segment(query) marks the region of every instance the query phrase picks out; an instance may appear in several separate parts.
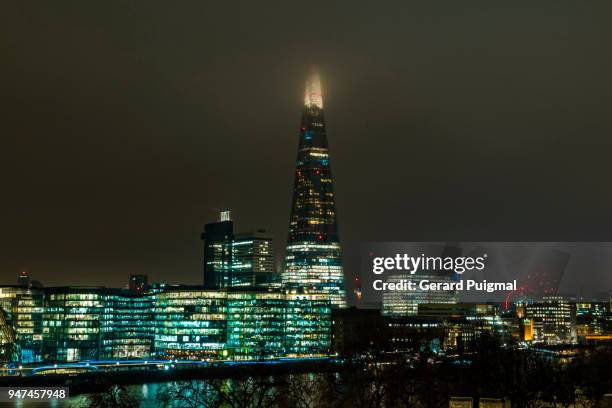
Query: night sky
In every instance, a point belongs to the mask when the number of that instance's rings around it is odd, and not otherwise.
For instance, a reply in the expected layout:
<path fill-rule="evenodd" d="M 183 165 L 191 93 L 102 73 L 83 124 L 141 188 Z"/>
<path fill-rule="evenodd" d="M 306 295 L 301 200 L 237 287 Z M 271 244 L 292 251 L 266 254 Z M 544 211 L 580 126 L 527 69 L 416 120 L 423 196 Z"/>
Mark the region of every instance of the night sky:
<path fill-rule="evenodd" d="M 129 273 L 149 273 L 150 280 L 201 284 L 201 229 L 222 210 L 231 208 L 238 232 L 262 227 L 274 232 L 280 250 L 286 240 L 304 83 L 313 64 L 318 66 L 322 76 L 328 134 L 347 277 L 357 271 L 360 241 L 420 240 L 529 241 L 612 240 L 612 114 L 612 6 L 611 2 L 537 1 L 498 2 L 445 0 L 436 2 L 412 1 L 281 2 L 274 4 L 250 1 L 230 7 L 219 2 L 49 2 L 5 2 L 0 13 L 0 283 L 13 283 L 22 269 L 46 285 L 125 285 Z"/>

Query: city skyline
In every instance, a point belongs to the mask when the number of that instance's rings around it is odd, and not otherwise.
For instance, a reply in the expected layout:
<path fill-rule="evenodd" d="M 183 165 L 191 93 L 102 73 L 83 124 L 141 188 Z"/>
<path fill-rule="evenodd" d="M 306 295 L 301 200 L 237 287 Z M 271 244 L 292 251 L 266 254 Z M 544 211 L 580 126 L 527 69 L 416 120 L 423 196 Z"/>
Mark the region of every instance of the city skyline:
<path fill-rule="evenodd" d="M 612 406 L 612 192 L 607 187 L 611 173 L 612 49 L 605 40 L 612 37 L 612 2 L 588 3 L 551 1 L 496 3 L 488 0 L 424 2 L 362 0 L 300 3 L 218 2 L 12 2 L 3 6 L 0 28 L 0 113 L 0 405 L 218 407 L 422 407 L 477 408 Z"/>
<path fill-rule="evenodd" d="M 313 63 L 319 66 L 326 83 L 326 108 L 334 162 L 336 205 L 341 217 L 345 270 L 357 270 L 359 243 L 364 240 L 405 241 L 577 241 L 612 240 L 611 196 L 605 187 L 608 162 L 610 94 L 611 51 L 600 40 L 611 35 L 606 18 L 612 5 L 583 6 L 546 2 L 535 5 L 514 4 L 503 9 L 482 1 L 467 7 L 448 2 L 442 5 L 408 4 L 386 10 L 369 3 L 352 3 L 348 14 L 342 7 L 329 7 L 317 17 L 317 30 L 303 30 L 290 6 L 279 7 L 272 16 L 255 5 L 205 7 L 193 4 L 170 10 L 152 2 L 146 8 L 121 10 L 83 5 L 7 5 L 0 40 L 7 57 L 0 70 L 5 97 L 0 103 L 6 119 L 2 123 L 2 225 L 0 271 L 8 283 L 22 270 L 49 286 L 65 284 L 123 286 L 127 275 L 147 273 L 152 281 L 171 281 L 195 284 L 201 281 L 201 228 L 222 210 L 231 209 L 242 230 L 266 229 L 275 235 L 278 255 L 282 260 L 294 165 L 296 118 L 302 105 L 302 80 Z"/>

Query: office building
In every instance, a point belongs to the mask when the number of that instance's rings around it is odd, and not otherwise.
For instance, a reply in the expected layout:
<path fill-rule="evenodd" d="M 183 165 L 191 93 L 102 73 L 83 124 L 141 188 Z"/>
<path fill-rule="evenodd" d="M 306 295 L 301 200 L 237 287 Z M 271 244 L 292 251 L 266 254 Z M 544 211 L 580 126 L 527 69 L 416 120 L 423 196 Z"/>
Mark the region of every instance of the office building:
<path fill-rule="evenodd" d="M 230 217 L 229 210 L 221 213 L 220 221 L 206 224 L 202 238 L 204 242 L 204 286 L 208 289 L 226 289 L 236 287 L 266 287 L 281 288 L 281 278 L 275 267 L 275 256 L 273 244 L 273 236 L 262 229 L 246 233 L 234 233 L 234 224 Z"/>
<path fill-rule="evenodd" d="M 154 296 L 139 296 L 142 290 L 137 287 L 134 294 L 121 290 L 103 289 L 101 295 L 102 305 L 102 312 L 100 320 L 100 358 L 105 360 L 120 359 L 138 359 L 149 358 L 153 351 L 153 338 L 155 325 L 154 314 Z"/>
<path fill-rule="evenodd" d="M 605 324 L 606 306 L 605 302 L 599 301 L 581 301 L 576 303 L 576 334 L 579 339 L 583 340 L 589 336 L 600 336 L 604 334 L 605 330 Z"/>
<path fill-rule="evenodd" d="M 420 305 L 425 304 L 453 304 L 458 302 L 458 293 L 454 290 L 422 290 L 417 286 L 416 290 L 404 291 L 385 291 L 382 295 L 382 314 L 385 316 L 395 317 L 414 316 L 418 314 Z M 417 281 L 426 280 L 433 284 L 450 284 L 458 281 L 458 275 L 451 270 L 437 269 L 431 269 L 427 270 L 418 270 L 414 276 L 409 273 L 399 272 L 387 275 L 386 282 L 395 283 L 404 281 L 417 280 Z M 441 256 L 441 258 L 462 256 L 459 248 L 448 245 L 441 246 L 437 245 L 429 247 L 423 247 L 423 250 L 430 251 L 432 255 Z"/>
<path fill-rule="evenodd" d="M 151 358 L 191 360 L 255 360 L 291 356 L 315 356 L 326 355 L 330 352 L 331 334 L 331 304 L 327 295 L 319 294 L 290 293 L 276 289 L 264 288 L 235 288 L 223 290 L 209 290 L 201 286 L 167 286 L 142 293 L 124 289 L 55 287 L 33 292 L 26 287 L 0 287 L 0 359 L 13 362 L 26 363 L 44 362 L 59 363 L 89 360 L 147 359 Z"/>
<path fill-rule="evenodd" d="M 283 285 L 290 288 L 303 289 L 313 293 L 329 294 L 333 307 L 346 307 L 346 297 L 334 193 L 323 107 L 323 102 L 320 79 L 317 74 L 313 74 L 306 83 L 305 100 L 303 108 L 298 147 L 288 241 L 286 246 L 285 269 L 283 276 Z"/>
<path fill-rule="evenodd" d="M 232 287 L 251 287 L 271 285 L 275 284 L 280 285 L 280 275 L 276 272 L 275 263 L 275 254 L 273 246 L 273 235 L 263 230 L 258 230 L 254 232 L 235 234 L 232 244 Z"/>
<path fill-rule="evenodd" d="M 24 271 L 23 271 L 19 273 L 17 281 L 18 286 L 28 287 L 30 284 L 30 279 L 28 273 Z"/>
<path fill-rule="evenodd" d="M 457 302 L 458 296 L 455 290 L 422 290 L 417 288 L 416 290 L 408 291 L 385 291 L 382 295 L 382 314 L 386 316 L 393 316 L 397 317 L 408 316 L 413 316 L 419 314 L 419 306 L 423 304 L 447 304 L 451 305 Z M 451 271 L 419 271 L 418 279 L 427 280 L 432 283 L 452 283 L 456 278 L 455 274 Z M 390 283 L 413 279 L 413 275 L 396 274 L 388 276 L 386 281 Z"/>
<path fill-rule="evenodd" d="M 18 361 L 20 356 L 18 349 L 18 344 L 16 338 L 16 334 L 13 325 L 6 312 L 0 308 L 0 363 L 8 363 L 14 361 Z"/>
<path fill-rule="evenodd" d="M 269 292 L 246 290 L 233 290 L 228 292 L 227 299 L 227 347 L 230 355 L 237 360 L 246 360 L 270 358 L 284 354 L 284 342 L 283 335 L 285 324 L 285 294 L 277 291 Z"/>
<path fill-rule="evenodd" d="M 298 291 L 285 293 L 285 328 L 284 332 L 285 342 L 285 351 L 287 355 L 295 357 L 313 355 L 326 355 L 331 353 L 331 331 L 332 327 L 331 312 L 332 305 L 328 295 L 315 293 L 305 293 Z"/>
<path fill-rule="evenodd" d="M 159 357 L 166 358 L 195 359 L 218 359 L 227 357 L 226 341 L 227 325 L 227 292 L 218 290 L 212 290 L 185 287 L 181 288 L 172 288 L 155 295 L 155 332 L 154 339 L 156 352 Z"/>
<path fill-rule="evenodd" d="M 577 338 L 576 331 L 576 304 L 565 296 L 544 296 L 540 302 L 526 305 L 526 318 L 530 319 L 533 323 L 533 339 L 537 342 L 543 342 L 549 344 L 572 343 L 576 342 Z"/>
<path fill-rule="evenodd" d="M 210 289 L 221 289 L 231 287 L 232 283 L 232 244 L 234 239 L 233 222 L 231 219 L 229 211 L 225 211 L 220 214 L 220 218 L 218 222 L 210 223 L 205 225 L 204 231 L 201 236 L 204 246 L 203 269 L 203 283 L 205 288 Z"/>
<path fill-rule="evenodd" d="M 99 358 L 99 345 L 103 304 L 100 292 L 97 288 L 78 288 L 61 287 L 57 288 L 46 288 L 45 293 L 43 319 L 43 337 L 42 358 L 46 361 L 59 361 L 68 362 L 95 359 Z"/>
<path fill-rule="evenodd" d="M 10 322 L 16 343 L 15 351 L 18 355 L 19 360 L 25 363 L 32 363 L 41 361 L 42 357 L 41 354 L 43 334 L 43 328 L 44 294 L 42 290 L 19 285 L 17 286 L 8 286 L 0 287 L 0 308 L 2 308 L 6 316 L 5 318 Z"/>

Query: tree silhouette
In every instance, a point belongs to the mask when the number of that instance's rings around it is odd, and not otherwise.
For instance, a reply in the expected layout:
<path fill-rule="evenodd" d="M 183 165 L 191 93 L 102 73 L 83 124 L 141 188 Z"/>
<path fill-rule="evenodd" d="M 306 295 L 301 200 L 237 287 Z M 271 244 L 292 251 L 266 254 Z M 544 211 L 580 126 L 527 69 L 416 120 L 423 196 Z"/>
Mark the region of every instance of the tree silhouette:
<path fill-rule="evenodd" d="M 103 391 L 89 395 L 81 402 L 80 406 L 91 408 L 135 408 L 139 406 L 138 400 L 130 393 L 126 389 L 123 385 L 111 384 Z"/>
<path fill-rule="evenodd" d="M 195 407 L 211 408 L 220 406 L 220 397 L 216 386 L 212 385 L 210 381 L 196 380 L 190 380 L 188 381 L 179 381 L 166 384 L 159 389 L 157 393 L 157 399 L 162 406 L 171 408 L 176 407 L 184 407 L 197 408 Z M 213 384 L 220 380 L 212 380 Z"/>

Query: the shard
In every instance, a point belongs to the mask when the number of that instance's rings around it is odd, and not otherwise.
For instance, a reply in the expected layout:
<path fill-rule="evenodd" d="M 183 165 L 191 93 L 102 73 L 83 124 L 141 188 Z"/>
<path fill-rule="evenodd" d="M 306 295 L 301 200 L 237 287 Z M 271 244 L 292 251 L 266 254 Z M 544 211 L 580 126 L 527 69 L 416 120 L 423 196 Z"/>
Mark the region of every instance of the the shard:
<path fill-rule="evenodd" d="M 304 103 L 300 130 L 291 215 L 289 225 L 289 234 L 287 242 L 283 283 L 285 287 L 299 289 L 309 293 L 320 293 L 329 295 L 333 307 L 346 307 L 346 296 L 334 193 L 323 107 L 323 99 L 319 75 L 314 72 L 306 82 Z"/>

